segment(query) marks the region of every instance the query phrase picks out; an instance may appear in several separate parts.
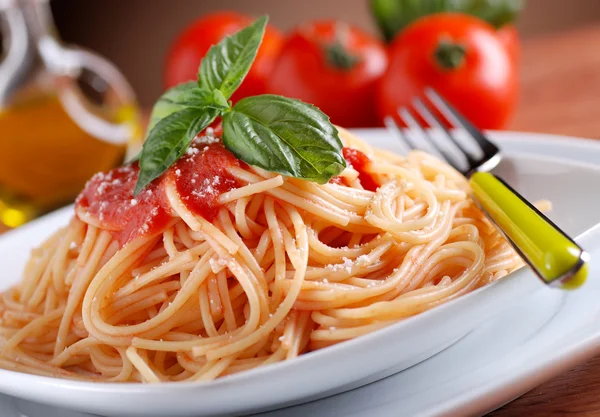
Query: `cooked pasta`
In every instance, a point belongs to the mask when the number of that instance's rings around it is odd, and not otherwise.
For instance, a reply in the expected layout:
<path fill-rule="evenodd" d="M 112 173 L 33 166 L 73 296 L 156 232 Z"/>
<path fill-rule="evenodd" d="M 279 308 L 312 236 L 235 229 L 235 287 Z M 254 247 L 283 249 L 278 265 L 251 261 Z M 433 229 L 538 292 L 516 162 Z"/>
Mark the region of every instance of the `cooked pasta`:
<path fill-rule="evenodd" d="M 76 205 L 76 216 L 33 251 L 20 283 L 2 294 L 0 367 L 42 375 L 98 381 L 149 382 L 208 380 L 288 359 L 369 333 L 444 303 L 506 275 L 522 265 L 521 260 L 475 205 L 464 177 L 447 164 L 423 152 L 410 152 L 406 157 L 372 147 L 347 132 L 340 131 L 349 165 L 340 176 L 323 185 L 273 174 L 238 162 L 212 137 L 197 137 L 186 159 L 197 169 L 200 158 L 215 163 L 210 172 L 185 171 L 184 166 L 175 166 L 149 191 L 146 199 L 133 198 L 128 184 L 137 177 L 135 164 L 92 178 Z M 179 177 L 186 177 L 188 189 L 176 183 Z"/>

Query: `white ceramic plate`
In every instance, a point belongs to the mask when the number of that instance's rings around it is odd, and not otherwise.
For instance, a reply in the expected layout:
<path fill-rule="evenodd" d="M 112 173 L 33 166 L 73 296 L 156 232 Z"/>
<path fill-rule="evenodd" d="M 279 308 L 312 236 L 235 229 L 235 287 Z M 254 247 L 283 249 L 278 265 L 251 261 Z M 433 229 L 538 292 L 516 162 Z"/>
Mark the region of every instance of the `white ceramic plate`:
<path fill-rule="evenodd" d="M 492 315 L 497 314 L 535 292 L 542 301 L 539 311 L 544 317 L 557 309 L 569 296 L 558 291 L 545 290 L 528 272 L 523 271 L 488 287 L 396 325 L 364 337 L 307 355 L 296 360 L 207 383 L 154 386 L 103 384 L 89 384 L 38 377 L 4 371 L 0 371 L 0 392 L 49 404 L 109 415 L 220 415 L 263 410 L 326 396 L 364 384 L 401 370 L 435 353 L 467 333 Z M 527 152 L 542 150 L 539 140 L 521 135 L 522 140 L 501 141 L 503 148 L 520 153 L 503 166 L 508 180 L 532 199 L 549 198 L 554 202 L 555 209 L 552 217 L 571 233 L 581 233 L 596 223 L 600 207 L 600 197 L 584 190 L 596 190 L 600 184 L 600 171 L 591 166 L 561 160 L 527 156 Z M 5 286 L 15 281 L 24 261 L 22 254 L 25 248 L 30 248 L 58 224 L 65 222 L 70 213 L 63 210 L 0 239 L 0 263 L 10 266 L 5 271 L 1 285 Z M 600 148 L 582 142 L 556 143 L 558 147 L 547 155 L 566 156 L 578 146 L 587 159 L 595 150 L 596 160 L 600 160 Z M 363 135 L 376 145 L 396 149 L 396 144 L 380 131 L 368 131 Z M 399 375 L 404 375 L 443 357 L 444 353 Z M 595 245 L 597 233 L 588 235 L 588 249 Z M 325 401 L 334 401 L 339 398 L 354 398 L 351 392 Z M 543 152 L 551 148 L 545 143 Z M 503 134 L 499 139 L 512 136 Z"/>

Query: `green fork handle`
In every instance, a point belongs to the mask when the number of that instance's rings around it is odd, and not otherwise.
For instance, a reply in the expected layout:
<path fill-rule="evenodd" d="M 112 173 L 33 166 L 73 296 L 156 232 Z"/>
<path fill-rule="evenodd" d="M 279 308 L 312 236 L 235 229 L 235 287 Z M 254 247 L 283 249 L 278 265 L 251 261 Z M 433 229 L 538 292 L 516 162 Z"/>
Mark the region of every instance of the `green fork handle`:
<path fill-rule="evenodd" d="M 580 287 L 586 280 L 588 272 L 588 254 L 546 217 L 503 181 L 492 173 L 486 172 L 476 172 L 470 176 L 470 182 L 475 200 L 492 221 L 497 225 L 511 244 L 545 284 L 558 285 L 564 289 L 572 289 Z"/>

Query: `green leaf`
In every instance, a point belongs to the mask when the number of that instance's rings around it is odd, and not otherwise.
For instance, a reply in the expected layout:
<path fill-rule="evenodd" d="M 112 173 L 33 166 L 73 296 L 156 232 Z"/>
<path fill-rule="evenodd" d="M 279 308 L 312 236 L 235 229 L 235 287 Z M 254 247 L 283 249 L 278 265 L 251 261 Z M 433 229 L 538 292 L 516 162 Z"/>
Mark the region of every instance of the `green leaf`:
<path fill-rule="evenodd" d="M 144 187 L 157 178 L 182 156 L 195 136 L 212 123 L 218 114 L 218 110 L 211 108 L 198 109 L 194 108 L 185 108 L 167 116 L 156 124 L 150 132 L 143 146 L 140 159 L 140 172 L 133 195 L 137 195 Z"/>
<path fill-rule="evenodd" d="M 155 104 L 152 110 L 147 130 L 149 133 L 158 122 L 171 114 L 187 108 L 193 107 L 198 108 L 205 107 L 212 102 L 212 95 L 200 89 L 195 82 L 191 81 L 176 86 L 166 91 Z"/>
<path fill-rule="evenodd" d="M 216 89 L 214 89 L 212 93 L 212 102 L 214 105 L 224 109 L 230 107 L 229 103 L 227 99 L 220 90 Z"/>
<path fill-rule="evenodd" d="M 234 155 L 248 164 L 285 175 L 325 184 L 332 177 L 339 174 L 345 167 L 346 163 L 341 153 L 342 145 L 336 129 L 330 122 L 328 117 L 317 108 L 301 101 L 274 95 L 262 95 L 242 99 L 227 113 L 223 116 L 223 143 Z"/>
<path fill-rule="evenodd" d="M 200 65 L 198 83 L 190 82 L 179 85 L 169 90 L 158 100 L 152 111 L 148 129 L 148 135 L 139 158 L 140 164 L 140 173 L 134 194 L 139 193 L 146 185 L 159 176 L 183 155 L 194 137 L 205 128 L 220 114 L 231 107 L 228 99 L 239 86 L 252 65 L 264 33 L 267 20 L 265 16 L 211 48 Z"/>
<path fill-rule="evenodd" d="M 219 89 L 227 100 L 242 83 L 254 60 L 263 37 L 268 17 L 263 16 L 247 27 L 228 37 L 210 48 L 200 64 L 198 75 L 198 85 L 205 90 L 210 91 Z"/>
<path fill-rule="evenodd" d="M 524 6 L 526 0 L 371 0 L 371 11 L 386 39 L 390 42 L 399 31 L 417 19 L 430 14 L 442 12 L 462 12 L 476 16 L 498 28 L 515 20 L 519 12 Z"/>

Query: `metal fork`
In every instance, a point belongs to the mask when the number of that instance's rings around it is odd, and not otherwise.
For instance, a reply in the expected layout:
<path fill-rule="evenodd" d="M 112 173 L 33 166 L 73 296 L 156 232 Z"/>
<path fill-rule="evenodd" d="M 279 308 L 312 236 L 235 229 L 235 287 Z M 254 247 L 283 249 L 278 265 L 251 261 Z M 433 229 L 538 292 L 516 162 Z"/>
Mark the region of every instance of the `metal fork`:
<path fill-rule="evenodd" d="M 419 149 L 418 144 L 412 138 L 410 133 L 417 134 L 448 162 L 469 179 L 474 200 L 541 280 L 548 285 L 569 289 L 578 288 L 587 278 L 589 254 L 523 197 L 502 180 L 490 172 L 501 161 L 501 154 L 498 147 L 431 88 L 426 88 L 424 93 L 431 105 L 418 98 L 413 99 L 412 111 L 407 107 L 398 108 L 398 115 L 408 128 L 409 132 L 402 130 L 391 116 L 387 116 L 385 123 L 387 128 L 398 136 L 410 149 Z M 478 149 L 469 150 L 456 134 L 457 130 L 467 133 Z M 446 139 L 446 145 L 451 145 L 456 154 L 451 154 L 448 147 L 444 147 L 436 140 L 434 130 L 443 134 Z M 415 114 L 419 116 L 429 125 L 430 129 L 418 122 Z M 447 121 L 442 121 L 435 110 Z"/>

